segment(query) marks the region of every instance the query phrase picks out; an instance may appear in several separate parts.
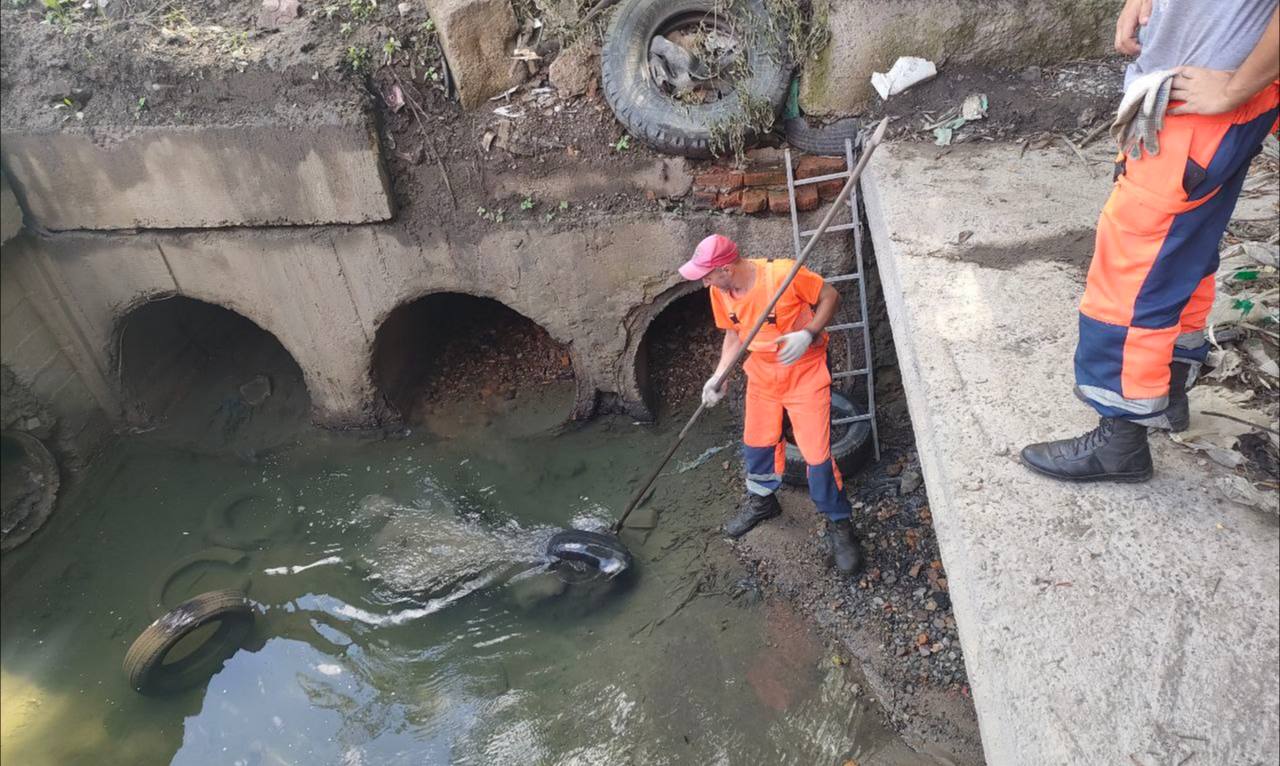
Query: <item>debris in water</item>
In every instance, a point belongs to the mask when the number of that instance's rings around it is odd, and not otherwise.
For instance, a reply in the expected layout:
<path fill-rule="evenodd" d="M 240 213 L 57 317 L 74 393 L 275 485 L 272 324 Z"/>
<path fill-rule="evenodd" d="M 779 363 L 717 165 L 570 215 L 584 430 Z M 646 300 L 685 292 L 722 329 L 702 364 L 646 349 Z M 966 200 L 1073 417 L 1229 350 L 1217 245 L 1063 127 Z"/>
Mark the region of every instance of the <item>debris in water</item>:
<path fill-rule="evenodd" d="M 321 566 L 337 564 L 342 563 L 342 558 L 335 556 L 331 556 L 309 564 L 303 565 L 284 566 L 265 569 L 263 574 L 273 575 L 296 574 L 309 569 Z"/>
<path fill-rule="evenodd" d="M 682 474 L 699 467 L 707 462 L 715 455 L 731 446 L 732 442 L 723 445 L 715 446 L 709 448 L 691 461 L 683 462 L 679 465 L 674 474 Z"/>

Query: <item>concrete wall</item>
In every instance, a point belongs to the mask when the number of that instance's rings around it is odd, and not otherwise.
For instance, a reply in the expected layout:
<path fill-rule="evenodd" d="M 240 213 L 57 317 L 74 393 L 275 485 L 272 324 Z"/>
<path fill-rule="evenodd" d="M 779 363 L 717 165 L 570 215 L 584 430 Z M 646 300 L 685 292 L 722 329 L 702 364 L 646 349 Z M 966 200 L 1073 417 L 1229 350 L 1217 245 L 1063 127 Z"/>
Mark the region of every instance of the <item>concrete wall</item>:
<path fill-rule="evenodd" d="M 377 146 L 378 140 L 372 116 L 358 115 L 323 124 L 282 124 L 185 127 L 179 126 L 96 130 L 78 129 L 55 132 L 6 132 L 0 154 L 28 213 L 48 230 L 204 227 L 352 223 L 386 220 L 393 215 L 388 183 Z"/>
<path fill-rule="evenodd" d="M 105 406 L 114 406 L 114 400 L 100 381 L 88 380 L 81 372 L 74 353 L 66 348 L 44 317 L 50 307 L 39 307 L 39 290 L 28 290 L 9 256 L 12 245 L 5 245 L 0 252 L 0 355 L 7 370 L 13 374 L 16 385 L 5 385 L 1 417 L 3 427 L 32 432 L 62 454 L 84 459 L 96 451 L 110 435 L 112 428 L 99 395 L 106 397 Z"/>
<path fill-rule="evenodd" d="M 817 61 L 807 62 L 802 71 L 800 103 L 807 114 L 856 114 L 877 96 L 869 83 L 873 71 L 887 71 L 899 56 L 919 56 L 944 65 L 970 63 L 1002 67 L 1051 64 L 1078 58 L 1092 58 L 1108 52 L 1116 17 L 1122 4 L 1117 0 L 1051 0 L 1042 3 L 1011 0 L 820 0 L 828 9 L 832 41 Z M 957 94 L 957 103 L 965 94 Z"/>
<path fill-rule="evenodd" d="M 666 304 L 688 291 L 674 269 L 701 238 L 714 229 L 736 238 L 750 255 L 790 255 L 790 228 L 785 219 L 720 218 L 713 225 L 703 219 L 635 217 L 596 222 L 578 229 L 550 230 L 516 226 L 497 227 L 475 242 L 451 243 L 442 231 L 427 237 L 397 225 L 300 229 L 278 228 L 124 234 L 72 233 L 20 238 L 6 247 L 6 266 L 26 275 L 43 275 L 52 303 L 63 307 L 65 336 L 79 340 L 84 352 L 70 364 L 103 381 L 111 394 L 102 398 L 107 412 L 122 417 L 115 395 L 117 332 L 129 311 L 158 296 L 181 295 L 230 308 L 275 335 L 303 370 L 317 422 L 332 426 L 375 425 L 388 415 L 371 374 L 374 337 L 394 308 L 434 292 L 456 292 L 492 298 L 529 318 L 569 348 L 577 381 L 576 416 L 590 416 L 601 393 L 613 394 L 637 414 L 646 413 L 633 366 L 646 328 Z M 840 259 L 848 250 L 845 241 L 834 237 L 816 264 Z"/>

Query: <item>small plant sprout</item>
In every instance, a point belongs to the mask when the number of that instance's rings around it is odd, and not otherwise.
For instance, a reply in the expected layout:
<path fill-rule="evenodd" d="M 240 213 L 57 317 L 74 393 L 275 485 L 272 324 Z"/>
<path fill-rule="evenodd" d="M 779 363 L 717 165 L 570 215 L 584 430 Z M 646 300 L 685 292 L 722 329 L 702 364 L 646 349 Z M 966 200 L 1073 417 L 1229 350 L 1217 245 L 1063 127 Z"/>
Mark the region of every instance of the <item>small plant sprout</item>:
<path fill-rule="evenodd" d="M 402 50 L 402 46 L 399 40 L 395 36 L 391 36 L 382 44 L 383 60 L 383 65 L 390 65 L 394 58 L 395 54 Z"/>
<path fill-rule="evenodd" d="M 630 147 L 630 136 L 624 133 L 613 146 L 613 150 L 620 152 L 628 150 Z"/>
<path fill-rule="evenodd" d="M 366 21 L 377 11 L 377 0 L 350 0 L 349 9 L 352 17 L 358 21 Z"/>
<path fill-rule="evenodd" d="M 568 211 L 570 206 L 568 201 L 563 200 L 558 203 L 558 209 L 563 212 L 564 211 Z"/>
<path fill-rule="evenodd" d="M 527 211 L 532 209 L 535 205 L 534 201 L 531 195 L 526 195 L 520 203 L 520 209 L 523 211 Z"/>
<path fill-rule="evenodd" d="M 357 73 L 363 72 L 367 69 L 369 61 L 369 52 L 366 46 L 349 46 L 346 55 L 346 62 L 351 71 Z"/>

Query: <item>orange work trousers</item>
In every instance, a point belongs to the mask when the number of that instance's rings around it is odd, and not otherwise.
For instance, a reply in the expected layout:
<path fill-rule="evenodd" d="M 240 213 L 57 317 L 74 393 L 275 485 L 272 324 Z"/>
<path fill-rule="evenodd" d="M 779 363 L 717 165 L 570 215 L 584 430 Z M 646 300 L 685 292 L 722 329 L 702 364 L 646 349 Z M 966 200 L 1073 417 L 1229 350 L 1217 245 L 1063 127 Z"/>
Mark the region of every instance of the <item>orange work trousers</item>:
<path fill-rule="evenodd" d="M 1128 419 L 1152 426 L 1167 426 L 1164 411 L 1168 402 L 1171 362 L 1176 359 L 1192 366 L 1187 385 L 1193 383 L 1209 347 L 1204 330 L 1214 298 L 1219 243 L 1230 218 L 1250 164 L 1268 133 L 1276 129 L 1280 90 L 1279 80 L 1233 112 L 1220 115 L 1169 115 L 1159 136 L 1159 154 L 1133 159 L 1118 157 L 1115 184 L 1099 220 L 1094 254 L 1079 315 L 1079 340 L 1075 357 L 1076 394 L 1104 416 Z"/>
<path fill-rule="evenodd" d="M 831 378 L 825 356 L 825 347 L 809 350 L 801 359 L 789 366 L 777 362 L 773 354 L 753 353 L 744 366 L 747 375 L 746 408 L 743 439 L 747 490 L 758 495 L 770 495 L 779 488 L 786 461 L 783 421 L 784 410 L 789 417 L 797 445 L 806 463 L 810 495 L 818 511 L 835 520 L 847 518 L 852 514 L 849 503 L 843 492 L 843 480 L 830 452 L 831 408 Z"/>

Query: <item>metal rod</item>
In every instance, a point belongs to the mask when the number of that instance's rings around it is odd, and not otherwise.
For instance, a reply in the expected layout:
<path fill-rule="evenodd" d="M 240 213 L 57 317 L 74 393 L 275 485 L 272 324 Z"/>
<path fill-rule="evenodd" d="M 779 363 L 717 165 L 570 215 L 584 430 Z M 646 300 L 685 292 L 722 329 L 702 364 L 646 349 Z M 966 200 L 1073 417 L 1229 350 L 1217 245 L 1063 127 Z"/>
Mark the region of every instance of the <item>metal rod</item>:
<path fill-rule="evenodd" d="M 790 148 L 784 151 L 787 184 L 789 199 L 789 214 L 792 222 L 793 240 L 793 251 L 798 258 L 802 249 L 799 232 L 798 216 L 795 193 L 795 180 L 791 161 Z"/>
<path fill-rule="evenodd" d="M 800 253 L 790 271 L 745 338 L 721 377 L 714 380 L 714 387 L 719 388 L 732 375 L 766 320 L 807 259 L 817 242 L 817 236 L 826 231 L 837 211 L 852 191 L 875 149 L 883 139 L 889 119 L 884 117 L 864 146 L 862 154 L 843 188 L 833 201 L 811 239 Z M 660 462 L 651 472 L 625 508 L 621 516 L 611 529 L 616 534 L 621 530 L 626 520 L 644 498 L 660 473 L 706 408 L 705 404 L 700 403 Z"/>
<path fill-rule="evenodd" d="M 871 424 L 874 458 L 878 463 L 880 459 L 880 445 L 878 435 L 878 420 L 876 416 L 873 363 L 868 313 L 864 281 L 859 281 L 858 288 L 863 329 L 864 349 L 864 358 L 867 371 L 866 379 L 868 410 L 867 415 Z M 860 275 L 864 273 L 862 220 L 858 208 L 856 194 L 849 196 L 849 203 L 856 230 L 854 237 L 857 271 Z M 851 163 L 853 155 L 853 147 L 851 139 L 846 139 L 846 161 Z"/>
<path fill-rule="evenodd" d="M 808 230 L 799 232 L 801 237 L 807 237 L 816 236 L 826 231 L 835 232 L 850 230 L 857 228 L 856 224 L 852 223 L 847 223 L 830 227 L 829 230 L 819 229 Z"/>
<path fill-rule="evenodd" d="M 801 179 L 797 179 L 794 184 L 796 186 L 801 186 L 814 184 L 839 179 L 846 179 L 848 176 L 848 170 L 840 172 Z"/>

